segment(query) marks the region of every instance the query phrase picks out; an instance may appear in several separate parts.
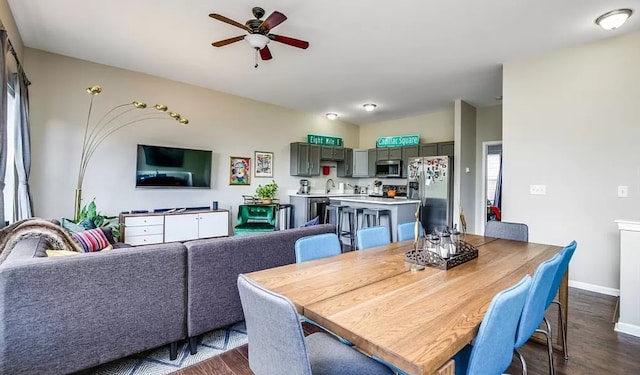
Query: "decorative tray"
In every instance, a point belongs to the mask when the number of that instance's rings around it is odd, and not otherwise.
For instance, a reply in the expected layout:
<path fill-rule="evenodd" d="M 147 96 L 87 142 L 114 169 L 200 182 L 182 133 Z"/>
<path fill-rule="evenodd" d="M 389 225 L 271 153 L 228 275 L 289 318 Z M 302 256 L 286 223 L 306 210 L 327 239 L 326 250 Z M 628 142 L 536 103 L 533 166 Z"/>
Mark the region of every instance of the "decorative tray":
<path fill-rule="evenodd" d="M 446 270 L 450 269 L 478 257 L 478 250 L 470 244 L 461 240 L 456 242 L 456 254 L 451 256 L 448 258 L 444 258 L 440 255 L 434 252 L 424 249 L 411 250 L 405 253 L 405 261 L 423 266 L 431 267 Z"/>

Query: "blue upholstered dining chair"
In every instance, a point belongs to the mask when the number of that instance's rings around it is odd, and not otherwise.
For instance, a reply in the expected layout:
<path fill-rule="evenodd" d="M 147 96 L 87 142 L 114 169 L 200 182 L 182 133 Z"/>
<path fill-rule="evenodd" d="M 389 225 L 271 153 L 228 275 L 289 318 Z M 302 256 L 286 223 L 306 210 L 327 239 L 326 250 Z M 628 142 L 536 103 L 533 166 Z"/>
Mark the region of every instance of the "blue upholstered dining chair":
<path fill-rule="evenodd" d="M 491 301 L 473 344 L 467 346 L 454 356 L 456 375 L 502 374 L 510 365 L 513 357 L 513 349 L 518 325 L 523 309 L 524 304 L 531 285 L 531 276 L 527 275 L 515 285 L 498 293 Z"/>
<path fill-rule="evenodd" d="M 397 235 L 398 241 L 403 241 L 415 238 L 415 222 L 409 222 L 405 223 L 398 224 L 397 229 Z M 424 232 L 422 225 L 419 225 L 419 236 L 422 237 Z"/>
<path fill-rule="evenodd" d="M 523 346 L 534 333 L 538 332 L 544 334 L 546 338 L 548 348 L 549 366 L 549 371 L 550 375 L 554 375 L 552 336 L 551 327 L 544 316 L 547 307 L 546 302 L 551 289 L 552 283 L 562 258 L 559 253 L 548 260 L 540 264 L 534 273 L 531 287 L 527 296 L 520 321 L 518 327 L 514 348 L 522 364 L 523 371 L 526 375 L 526 362 L 523 356 L 517 349 Z M 543 321 L 546 323 L 546 330 L 539 328 Z"/>
<path fill-rule="evenodd" d="M 341 254 L 341 245 L 337 235 L 334 233 L 324 233 L 324 234 L 302 237 L 295 242 L 295 251 L 296 263 L 332 256 Z"/>
<path fill-rule="evenodd" d="M 249 365 L 252 371 L 257 375 L 295 374 L 300 375 L 336 374 L 391 375 L 390 369 L 349 346 L 344 345 L 326 333 L 320 332 L 305 337 L 294 306 L 290 300 L 283 296 L 265 289 L 240 273 L 237 283 L 244 315 L 248 337 Z"/>
<path fill-rule="evenodd" d="M 525 224 L 499 221 L 491 220 L 486 223 L 484 235 L 486 236 L 519 241 L 528 242 L 528 226 Z"/>
<path fill-rule="evenodd" d="M 359 229 L 356 236 L 357 242 L 357 249 L 361 250 L 373 247 L 385 245 L 390 243 L 390 236 L 389 231 L 386 227 L 382 226 L 378 226 L 376 227 L 372 227 Z"/>
<path fill-rule="evenodd" d="M 572 241 L 570 244 L 563 248 L 564 249 L 560 252 L 561 260 L 559 266 L 553 280 L 546 303 L 546 310 L 553 303 L 558 305 L 559 320 L 561 323 L 560 327 L 563 340 L 563 354 L 565 359 L 568 359 L 568 353 L 566 339 L 566 325 L 567 323 L 564 318 L 562 303 L 554 299 L 557 294 L 564 275 L 568 268 L 571 259 L 577 247 L 576 241 Z"/>

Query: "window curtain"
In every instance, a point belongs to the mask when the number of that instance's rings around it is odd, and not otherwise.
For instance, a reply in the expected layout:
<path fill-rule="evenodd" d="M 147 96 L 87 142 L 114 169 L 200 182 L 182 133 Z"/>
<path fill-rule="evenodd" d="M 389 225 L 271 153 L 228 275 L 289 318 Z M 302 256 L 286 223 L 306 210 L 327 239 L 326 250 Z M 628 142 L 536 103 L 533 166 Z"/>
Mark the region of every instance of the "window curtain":
<path fill-rule="evenodd" d="M 29 185 L 29 180 L 31 164 L 31 149 L 30 134 L 28 85 L 30 84 L 21 66 L 19 66 L 15 88 L 16 110 L 16 116 L 17 128 L 15 134 L 15 159 L 16 175 L 18 182 L 15 195 L 16 197 L 15 221 L 33 217 L 32 202 Z"/>
<path fill-rule="evenodd" d="M 0 30 L 0 115 L 0 228 L 5 227 L 4 206 L 4 198 L 5 176 L 7 164 L 7 96 L 8 72 L 6 60 L 9 49 L 9 43 L 6 30 Z"/>

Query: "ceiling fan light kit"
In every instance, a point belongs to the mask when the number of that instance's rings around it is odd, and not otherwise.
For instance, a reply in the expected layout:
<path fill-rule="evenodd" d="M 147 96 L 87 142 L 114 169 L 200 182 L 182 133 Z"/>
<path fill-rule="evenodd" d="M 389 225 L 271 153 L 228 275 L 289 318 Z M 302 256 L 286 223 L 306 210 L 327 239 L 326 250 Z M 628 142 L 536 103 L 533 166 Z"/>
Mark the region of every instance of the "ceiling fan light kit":
<path fill-rule="evenodd" d="M 338 114 L 336 113 L 326 113 L 326 115 L 325 115 L 327 119 L 331 120 L 335 120 L 338 116 Z"/>
<path fill-rule="evenodd" d="M 363 107 L 367 112 L 371 112 L 375 110 L 377 106 L 376 104 L 370 103 L 366 103 L 368 104 L 364 104 Z"/>
<path fill-rule="evenodd" d="M 244 40 L 253 48 L 259 50 L 263 49 L 263 48 L 269 43 L 270 39 L 264 35 L 260 34 L 250 34 L 245 36 Z"/>
<path fill-rule="evenodd" d="M 633 13 L 631 9 L 618 9 L 606 13 L 598 17 L 595 22 L 597 24 L 601 27 L 606 30 L 613 30 L 623 25 L 626 21 L 631 15 Z"/>

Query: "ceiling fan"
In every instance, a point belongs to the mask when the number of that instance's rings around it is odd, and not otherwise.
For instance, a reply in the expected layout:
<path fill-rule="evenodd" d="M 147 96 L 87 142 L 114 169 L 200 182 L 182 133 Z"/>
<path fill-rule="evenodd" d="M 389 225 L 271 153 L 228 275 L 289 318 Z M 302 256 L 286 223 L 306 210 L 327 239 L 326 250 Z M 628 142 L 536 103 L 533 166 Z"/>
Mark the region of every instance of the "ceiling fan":
<path fill-rule="evenodd" d="M 264 9 L 255 6 L 252 10 L 255 19 L 247 20 L 245 24 L 240 23 L 216 13 L 209 14 L 210 17 L 220 21 L 240 28 L 248 32 L 248 34 L 222 40 L 212 43 L 213 47 L 221 47 L 244 39 L 250 46 L 256 50 L 256 62 L 255 67 L 258 68 L 257 59 L 258 52 L 263 60 L 269 60 L 273 58 L 267 45 L 271 40 L 302 49 L 308 49 L 309 43 L 305 41 L 293 38 L 269 33 L 271 29 L 285 21 L 287 17 L 276 10 L 263 21 L 261 19 L 265 13 Z"/>

